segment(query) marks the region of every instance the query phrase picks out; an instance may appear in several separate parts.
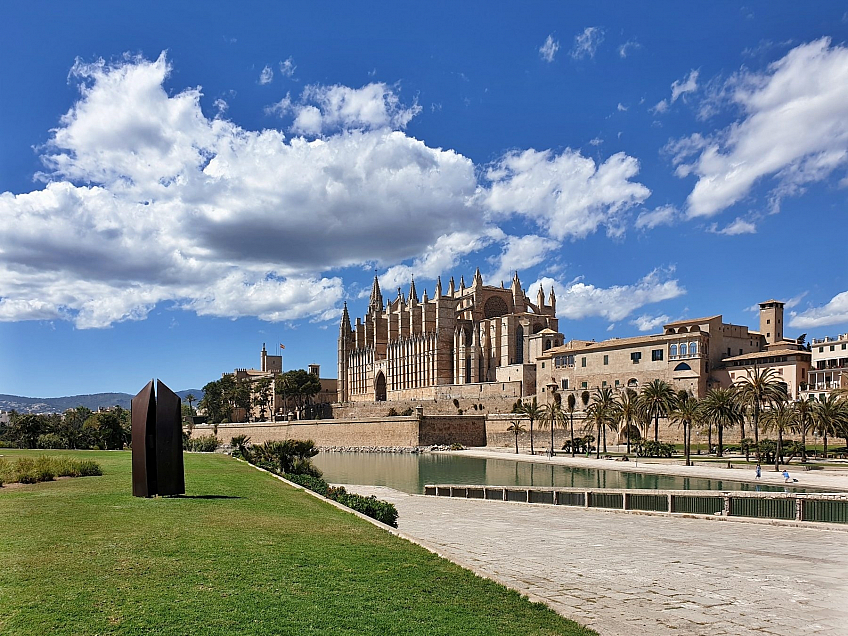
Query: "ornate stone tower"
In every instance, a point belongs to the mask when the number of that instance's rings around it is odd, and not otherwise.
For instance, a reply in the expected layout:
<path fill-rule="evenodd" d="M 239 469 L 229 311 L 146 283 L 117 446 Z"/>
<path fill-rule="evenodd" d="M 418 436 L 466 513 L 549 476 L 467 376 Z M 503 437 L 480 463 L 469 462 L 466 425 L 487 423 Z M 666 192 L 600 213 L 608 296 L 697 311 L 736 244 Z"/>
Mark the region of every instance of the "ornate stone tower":
<path fill-rule="evenodd" d="M 353 345 L 352 341 L 353 337 L 349 315 L 346 302 L 345 301 L 340 324 L 340 329 L 338 345 L 338 378 L 337 385 L 338 401 L 343 402 L 347 401 L 349 397 L 349 390 L 347 382 L 348 376 L 348 355 L 353 349 Z"/>

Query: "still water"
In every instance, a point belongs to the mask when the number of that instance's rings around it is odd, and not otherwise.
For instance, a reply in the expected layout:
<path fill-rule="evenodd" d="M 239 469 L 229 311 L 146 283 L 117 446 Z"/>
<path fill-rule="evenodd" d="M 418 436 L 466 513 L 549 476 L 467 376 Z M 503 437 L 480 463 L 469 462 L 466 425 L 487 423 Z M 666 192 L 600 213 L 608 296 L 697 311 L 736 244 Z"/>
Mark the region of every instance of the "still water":
<path fill-rule="evenodd" d="M 503 486 L 547 486 L 589 488 L 616 488 L 684 490 L 744 490 L 783 491 L 784 487 L 778 487 L 725 480 L 624 472 L 522 462 L 505 459 L 488 459 L 438 453 L 411 454 L 323 452 L 313 458 L 313 463 L 323 471 L 325 480 L 332 483 L 388 486 L 409 493 L 423 493 L 425 484 L 469 484 Z M 792 491 L 804 491 L 794 487 Z"/>

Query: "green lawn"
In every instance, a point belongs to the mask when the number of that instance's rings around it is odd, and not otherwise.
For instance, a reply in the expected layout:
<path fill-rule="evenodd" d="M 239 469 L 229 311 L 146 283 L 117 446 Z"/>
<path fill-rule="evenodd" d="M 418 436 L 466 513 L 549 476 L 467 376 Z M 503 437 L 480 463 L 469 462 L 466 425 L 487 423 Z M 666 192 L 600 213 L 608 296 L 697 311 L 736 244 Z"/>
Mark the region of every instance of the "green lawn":
<path fill-rule="evenodd" d="M 478 577 L 453 564 L 226 456 L 186 454 L 186 498 L 139 499 L 131 497 L 130 452 L 48 451 L 52 455 L 70 453 L 99 461 L 105 475 L 0 489 L 0 633 L 20 635 L 67 634 L 310 634 L 314 633 L 431 634 L 594 634 L 501 586 Z M 1 450 L 6 457 L 44 452 Z M 516 537 L 516 551 L 525 538 Z"/>

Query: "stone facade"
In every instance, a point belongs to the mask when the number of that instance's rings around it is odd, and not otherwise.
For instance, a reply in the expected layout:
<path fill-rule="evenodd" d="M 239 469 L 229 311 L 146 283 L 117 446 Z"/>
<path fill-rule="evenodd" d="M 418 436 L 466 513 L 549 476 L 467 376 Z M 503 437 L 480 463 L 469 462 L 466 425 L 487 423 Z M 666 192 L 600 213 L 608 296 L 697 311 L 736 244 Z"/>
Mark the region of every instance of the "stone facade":
<path fill-rule="evenodd" d="M 809 356 L 796 341 L 788 341 L 783 338 L 783 303 L 771 300 L 760 304 L 760 331 L 754 331 L 745 326 L 724 323 L 721 315 L 691 320 L 681 320 L 664 325 L 663 333 L 632 338 L 615 338 L 599 342 L 574 340 L 544 353 L 537 361 L 537 383 L 540 395 L 552 390 L 581 392 L 601 387 L 640 389 L 646 382 L 661 378 L 678 389 L 686 389 L 700 399 L 712 388 L 728 386 L 744 374 L 744 366 L 774 367 L 778 374 L 785 378 L 790 396 L 796 396 L 809 368 Z"/>
<path fill-rule="evenodd" d="M 827 337 L 812 340 L 810 348 L 811 354 L 811 367 L 803 396 L 814 396 L 818 398 L 823 398 L 832 391 L 838 389 L 848 389 L 848 332 L 834 337 Z"/>
<path fill-rule="evenodd" d="M 458 288 L 452 277 L 444 294 L 440 278 L 431 300 L 425 291 L 420 301 L 413 281 L 406 297 L 399 288 L 396 300 L 384 303 L 378 279 L 374 279 L 367 314 L 352 326 L 346 304 L 341 320 L 338 344 L 338 401 L 361 403 L 413 400 L 438 400 L 442 395 L 454 393 L 469 385 L 482 387 L 477 392 L 504 394 L 506 385 L 520 384 L 520 396 L 536 394 L 536 358 L 548 349 L 562 344 L 562 335 L 557 332 L 556 299 L 551 289 L 547 303 L 541 286 L 534 303 L 526 296 L 516 272 L 510 288 L 485 286 L 478 269 L 469 288 L 461 278 Z"/>

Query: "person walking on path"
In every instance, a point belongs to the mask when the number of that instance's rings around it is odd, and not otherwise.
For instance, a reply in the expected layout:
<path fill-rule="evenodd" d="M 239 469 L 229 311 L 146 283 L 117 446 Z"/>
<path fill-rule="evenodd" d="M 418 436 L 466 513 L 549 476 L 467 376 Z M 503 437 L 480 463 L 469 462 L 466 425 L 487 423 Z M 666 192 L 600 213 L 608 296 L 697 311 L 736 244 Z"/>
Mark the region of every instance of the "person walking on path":
<path fill-rule="evenodd" d="M 790 482 L 790 476 L 788 472 L 789 471 L 785 469 L 782 474 L 784 478 L 786 484 Z"/>
<path fill-rule="evenodd" d="M 757 464 L 755 469 L 756 479 L 760 479 L 761 475 L 761 468 L 760 464 Z"/>

